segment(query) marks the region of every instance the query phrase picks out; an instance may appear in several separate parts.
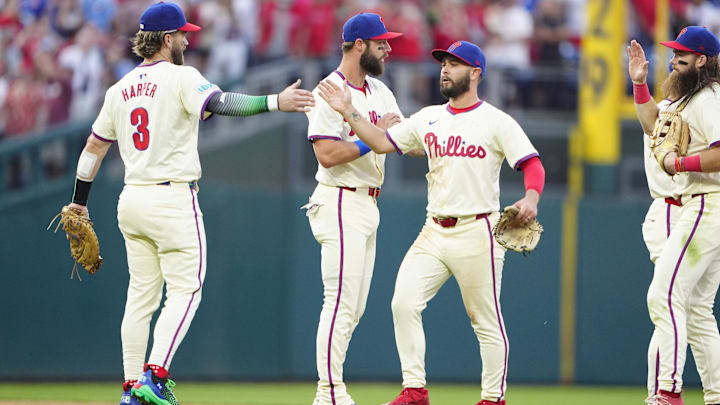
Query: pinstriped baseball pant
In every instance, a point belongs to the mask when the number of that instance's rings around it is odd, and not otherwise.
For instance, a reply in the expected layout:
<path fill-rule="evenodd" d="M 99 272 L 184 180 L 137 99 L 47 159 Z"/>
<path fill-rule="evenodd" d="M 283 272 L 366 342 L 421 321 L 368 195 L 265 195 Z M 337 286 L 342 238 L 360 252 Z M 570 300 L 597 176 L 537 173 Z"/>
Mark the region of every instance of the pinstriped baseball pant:
<path fill-rule="evenodd" d="M 343 378 L 343 366 L 352 334 L 364 312 L 371 282 L 375 257 L 376 233 L 379 222 L 379 212 L 374 198 L 368 194 L 367 189 L 359 189 L 355 192 L 320 184 L 311 197 L 307 213 L 313 234 L 321 247 L 321 267 L 324 290 L 324 298 L 316 337 L 316 358 L 319 381 L 314 405 L 349 405 L 354 403 L 346 388 Z"/>
<path fill-rule="evenodd" d="M 683 208 L 669 208 L 658 202 L 654 202 L 643 225 L 643 232 L 651 257 L 657 256 L 653 280 L 648 291 L 648 308 L 655 328 L 648 350 L 648 392 L 652 395 L 658 390 L 680 392 L 682 388 L 682 374 L 684 369 L 686 348 L 690 344 L 703 385 L 706 403 L 720 403 L 720 337 L 713 311 L 713 305 L 720 281 L 720 265 L 718 253 L 720 245 L 716 235 L 720 222 L 720 195 L 709 194 L 692 198 L 685 198 Z M 668 223 L 672 229 L 664 245 L 657 238 L 657 234 L 666 235 Z"/>
<path fill-rule="evenodd" d="M 206 267 L 206 243 L 202 213 L 198 204 L 197 193 L 185 182 L 166 185 L 133 186 L 127 184 L 120 195 L 118 206 L 118 223 L 125 240 L 130 277 L 124 315 L 121 327 L 124 373 L 126 381 L 140 378 L 147 348 L 151 318 L 160 305 L 164 285 L 166 289 L 166 299 L 154 328 L 153 345 L 148 362 L 169 369 L 173 356 L 186 334 L 200 302 Z"/>
<path fill-rule="evenodd" d="M 452 276 L 456 278 L 468 316 L 479 343 L 482 362 L 482 399 L 497 401 L 505 396 L 509 346 L 500 305 L 501 284 L 505 250 L 493 238 L 491 228 L 500 216 L 497 211 L 488 217 L 477 220 L 473 216 L 467 219 L 460 219 L 455 227 L 444 228 L 437 224 L 429 217 L 419 235 L 407 253 L 398 272 L 392 304 L 396 343 L 401 363 L 404 387 L 424 387 L 426 383 L 425 362 L 425 337 L 422 322 L 422 312 L 444 283 Z"/>

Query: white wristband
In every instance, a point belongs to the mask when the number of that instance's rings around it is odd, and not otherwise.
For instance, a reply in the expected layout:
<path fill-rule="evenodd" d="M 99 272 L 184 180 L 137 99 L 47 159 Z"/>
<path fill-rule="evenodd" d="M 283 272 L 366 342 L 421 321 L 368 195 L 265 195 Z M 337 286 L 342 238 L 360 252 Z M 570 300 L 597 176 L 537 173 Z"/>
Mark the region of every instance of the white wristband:
<path fill-rule="evenodd" d="M 279 95 L 277 94 L 272 94 L 267 96 L 267 103 L 268 111 L 277 111 L 279 108 Z"/>
<path fill-rule="evenodd" d="M 84 181 L 92 181 L 93 179 L 92 174 L 98 159 L 98 156 L 85 150 L 83 150 L 78 161 L 78 164 L 76 174 L 78 178 Z"/>

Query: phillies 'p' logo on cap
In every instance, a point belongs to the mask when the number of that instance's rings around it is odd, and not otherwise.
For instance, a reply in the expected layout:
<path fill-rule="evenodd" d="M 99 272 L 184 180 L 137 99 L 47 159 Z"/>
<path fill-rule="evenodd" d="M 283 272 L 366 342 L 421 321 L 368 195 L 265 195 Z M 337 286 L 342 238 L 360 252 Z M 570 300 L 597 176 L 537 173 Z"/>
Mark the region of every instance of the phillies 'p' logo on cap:
<path fill-rule="evenodd" d="M 703 54 L 707 56 L 714 57 L 720 53 L 720 42 L 716 36 L 705 27 L 695 26 L 689 26 L 682 29 L 674 41 L 661 42 L 661 44 L 670 48 L 681 51 L 690 52 L 697 54 Z"/>
<path fill-rule="evenodd" d="M 447 55 L 451 55 L 459 59 L 466 64 L 476 68 L 481 68 L 484 75 L 486 63 L 485 57 L 481 49 L 473 43 L 466 41 L 456 41 L 450 45 L 450 46 L 447 50 L 439 49 L 435 49 L 431 52 L 433 57 L 441 63 Z"/>

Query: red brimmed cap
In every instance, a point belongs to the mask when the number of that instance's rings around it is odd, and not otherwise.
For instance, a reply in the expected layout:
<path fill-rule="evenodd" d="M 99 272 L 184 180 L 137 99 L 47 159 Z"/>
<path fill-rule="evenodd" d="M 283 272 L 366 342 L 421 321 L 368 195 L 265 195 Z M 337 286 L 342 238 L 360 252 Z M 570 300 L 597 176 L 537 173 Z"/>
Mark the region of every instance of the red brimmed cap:
<path fill-rule="evenodd" d="M 486 62 L 485 57 L 481 49 L 476 45 L 470 42 L 464 41 L 455 41 L 447 50 L 439 49 L 435 49 L 431 52 L 433 57 L 440 62 L 448 55 L 454 56 L 471 66 L 477 68 L 481 68 L 484 76 Z"/>
<path fill-rule="evenodd" d="M 173 3 L 159 2 L 148 7 L 142 15 L 140 19 L 140 31 L 200 31 L 201 27 L 191 23 L 187 22 L 182 10 L 178 5 Z"/>
<path fill-rule="evenodd" d="M 720 42 L 714 34 L 705 27 L 695 26 L 689 26 L 682 29 L 678 35 L 675 41 L 671 41 L 661 42 L 661 44 L 676 50 L 691 52 L 698 54 L 702 54 L 713 57 L 720 53 Z"/>
<path fill-rule="evenodd" d="M 347 20 L 343 26 L 342 38 L 344 42 L 353 42 L 357 39 L 368 39 L 379 40 L 396 38 L 404 34 L 395 32 L 389 32 L 386 28 L 382 19 L 378 14 L 370 13 L 360 13 Z"/>

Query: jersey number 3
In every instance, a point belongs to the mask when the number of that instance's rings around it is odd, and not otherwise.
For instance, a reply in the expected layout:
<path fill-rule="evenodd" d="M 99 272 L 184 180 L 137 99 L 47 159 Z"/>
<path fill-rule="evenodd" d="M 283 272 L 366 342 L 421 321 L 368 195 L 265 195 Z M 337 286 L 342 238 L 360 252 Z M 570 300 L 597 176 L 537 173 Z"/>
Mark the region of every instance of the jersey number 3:
<path fill-rule="evenodd" d="M 144 108 L 140 107 L 135 109 L 131 113 L 131 124 L 136 127 L 136 131 L 133 135 L 133 139 L 136 149 L 142 151 L 147 149 L 149 145 L 149 139 L 150 135 L 147 127 L 149 122 L 147 110 Z"/>

